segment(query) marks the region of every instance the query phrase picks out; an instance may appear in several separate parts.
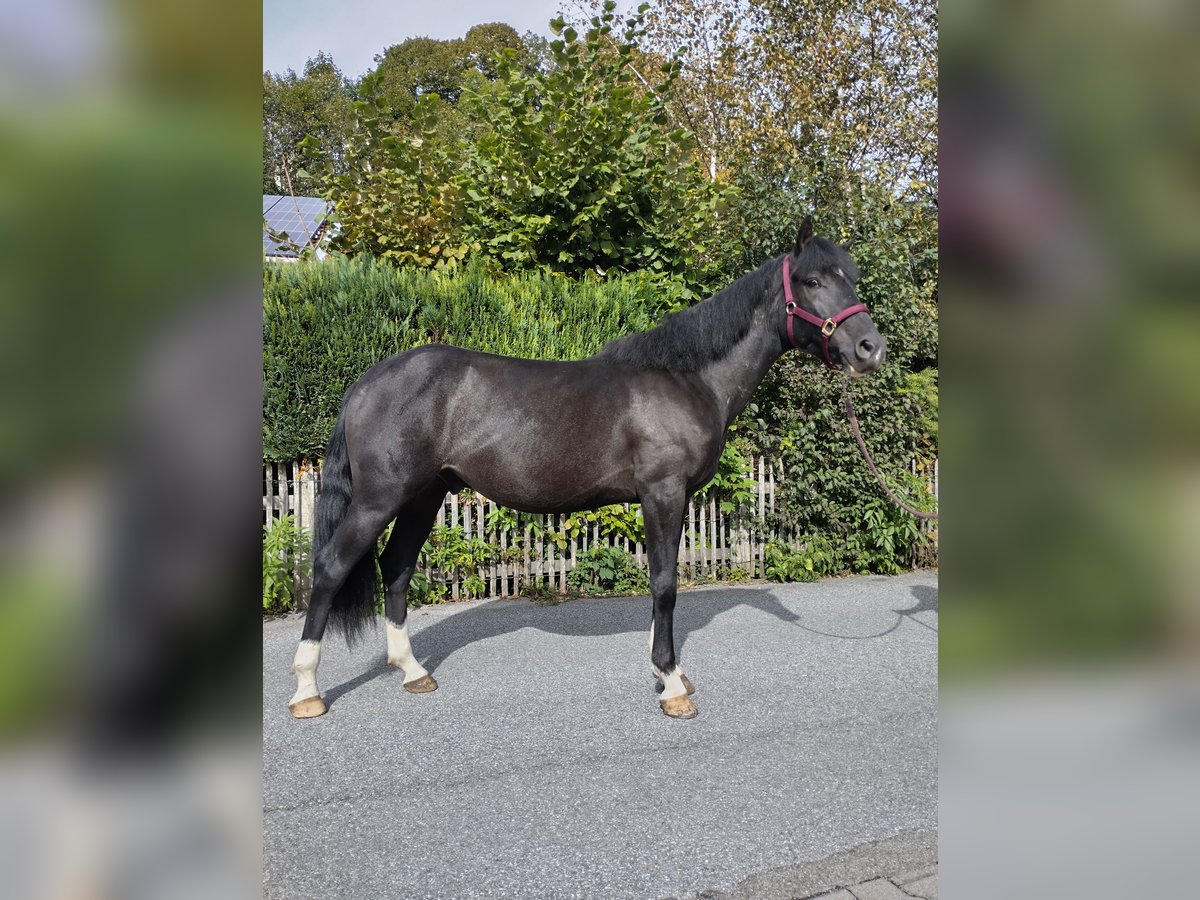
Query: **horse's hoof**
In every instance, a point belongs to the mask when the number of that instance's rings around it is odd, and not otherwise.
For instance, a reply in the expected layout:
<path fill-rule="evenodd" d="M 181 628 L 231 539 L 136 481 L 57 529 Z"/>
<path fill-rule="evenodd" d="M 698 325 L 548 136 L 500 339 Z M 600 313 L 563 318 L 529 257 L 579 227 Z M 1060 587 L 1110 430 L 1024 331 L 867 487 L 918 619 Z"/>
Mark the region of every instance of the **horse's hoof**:
<path fill-rule="evenodd" d="M 666 715 L 673 718 L 689 719 L 697 716 L 698 709 L 695 703 L 685 694 L 667 699 L 659 700 L 660 706 Z"/>
<path fill-rule="evenodd" d="M 311 718 L 320 716 L 326 713 L 327 708 L 321 696 L 318 695 L 313 697 L 307 698 L 288 705 L 293 717 L 298 718 Z"/>
<path fill-rule="evenodd" d="M 427 674 L 410 682 L 404 682 L 403 688 L 410 693 L 417 694 L 432 692 L 437 689 L 438 685 L 435 679 L 431 676 Z"/>

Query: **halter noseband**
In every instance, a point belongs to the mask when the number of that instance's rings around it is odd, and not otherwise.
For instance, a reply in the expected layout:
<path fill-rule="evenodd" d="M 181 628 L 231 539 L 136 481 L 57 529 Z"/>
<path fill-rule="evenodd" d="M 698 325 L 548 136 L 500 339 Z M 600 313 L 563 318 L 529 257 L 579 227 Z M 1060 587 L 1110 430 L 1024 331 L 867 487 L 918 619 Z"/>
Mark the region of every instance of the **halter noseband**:
<path fill-rule="evenodd" d="M 832 369 L 836 369 L 831 360 L 829 349 L 829 339 L 843 321 L 858 313 L 869 313 L 868 307 L 860 302 L 846 308 L 829 318 L 823 319 L 801 308 L 794 299 L 791 287 L 790 268 L 790 254 L 784 257 L 782 271 L 787 314 L 787 335 L 794 349 L 802 349 L 793 336 L 793 320 L 796 316 L 818 327 L 821 331 L 824 357 L 827 366 Z"/>

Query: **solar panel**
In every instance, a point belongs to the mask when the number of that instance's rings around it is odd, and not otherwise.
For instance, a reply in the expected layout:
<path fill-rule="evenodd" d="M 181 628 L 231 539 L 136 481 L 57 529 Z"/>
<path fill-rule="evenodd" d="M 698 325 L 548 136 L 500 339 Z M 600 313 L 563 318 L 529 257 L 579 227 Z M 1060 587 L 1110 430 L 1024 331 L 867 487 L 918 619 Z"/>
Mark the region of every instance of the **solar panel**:
<path fill-rule="evenodd" d="M 298 256 L 297 248 L 302 248 L 311 242 L 329 214 L 331 204 L 319 198 L 264 195 L 263 199 L 264 213 L 263 241 L 266 254 L 276 256 Z"/>

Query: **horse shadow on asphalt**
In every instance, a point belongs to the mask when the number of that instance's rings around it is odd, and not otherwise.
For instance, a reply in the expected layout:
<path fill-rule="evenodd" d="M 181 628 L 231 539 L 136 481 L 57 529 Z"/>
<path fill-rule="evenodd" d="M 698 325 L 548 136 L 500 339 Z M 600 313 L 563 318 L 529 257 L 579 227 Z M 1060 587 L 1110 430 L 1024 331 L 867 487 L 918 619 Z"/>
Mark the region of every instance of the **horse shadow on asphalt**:
<path fill-rule="evenodd" d="M 589 637 L 636 633 L 648 635 L 651 616 L 651 601 L 647 596 L 603 598 L 582 598 L 554 604 L 540 604 L 518 599 L 493 599 L 441 618 L 414 633 L 413 646 L 422 664 L 434 675 L 440 665 L 455 652 L 478 641 L 502 636 L 526 627 L 567 637 Z M 883 638 L 909 620 L 936 633 L 937 628 L 916 617 L 918 613 L 938 611 L 938 590 L 936 586 L 916 585 L 909 588 L 916 605 L 892 610 L 897 620 L 881 632 L 864 635 L 849 635 L 817 629 L 804 624 L 801 617 L 783 604 L 771 591 L 729 588 L 682 593 L 676 606 L 674 628 L 678 648 L 681 652 L 690 634 L 710 625 L 717 615 L 739 605 L 762 611 L 782 622 L 823 637 L 857 641 Z M 379 654 L 364 673 L 325 692 L 326 705 L 332 705 L 340 697 L 394 670 L 387 663 L 385 654 Z"/>

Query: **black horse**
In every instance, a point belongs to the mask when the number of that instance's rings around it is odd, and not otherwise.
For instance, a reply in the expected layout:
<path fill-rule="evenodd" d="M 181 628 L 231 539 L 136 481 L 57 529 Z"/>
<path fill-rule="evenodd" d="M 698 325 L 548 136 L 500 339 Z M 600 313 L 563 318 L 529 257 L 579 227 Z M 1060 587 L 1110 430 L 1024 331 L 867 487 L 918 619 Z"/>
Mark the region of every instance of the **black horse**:
<path fill-rule="evenodd" d="M 446 492 L 470 487 L 504 506 L 535 513 L 573 512 L 621 502 L 642 503 L 654 610 L 650 633 L 652 669 L 662 684 L 661 709 L 672 718 L 694 717 L 693 686 L 677 664 L 672 626 L 676 594 L 678 550 L 688 498 L 714 475 L 728 429 L 772 364 L 792 346 L 824 359 L 828 366 L 863 375 L 883 364 L 886 345 L 854 291 L 859 272 L 844 247 L 812 234 L 811 218 L 805 219 L 792 252 L 771 260 L 698 305 L 668 316 L 655 329 L 613 340 L 592 358 L 567 362 L 520 360 L 437 344 L 414 349 L 378 363 L 347 391 L 326 455 L 316 523 L 313 590 L 294 666 L 299 688 L 288 706 L 298 719 L 326 712 L 315 679 L 321 642 L 329 617 L 351 641 L 375 612 L 375 562 L 371 550 L 390 521 L 396 523 L 378 562 L 386 587 L 385 611 L 389 662 L 404 672 L 404 687 L 415 694 L 436 690 L 437 684 L 413 656 L 406 626 L 408 583 Z"/>

